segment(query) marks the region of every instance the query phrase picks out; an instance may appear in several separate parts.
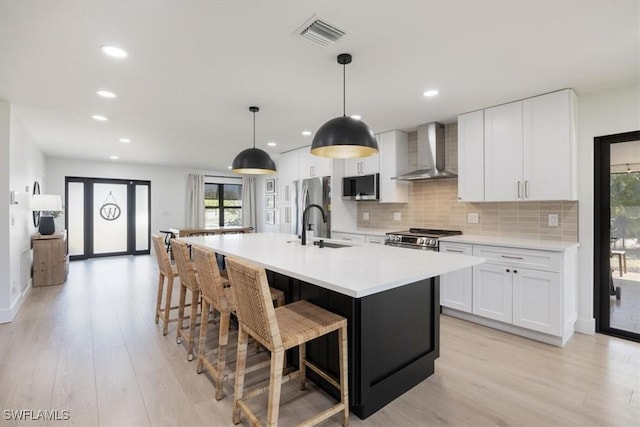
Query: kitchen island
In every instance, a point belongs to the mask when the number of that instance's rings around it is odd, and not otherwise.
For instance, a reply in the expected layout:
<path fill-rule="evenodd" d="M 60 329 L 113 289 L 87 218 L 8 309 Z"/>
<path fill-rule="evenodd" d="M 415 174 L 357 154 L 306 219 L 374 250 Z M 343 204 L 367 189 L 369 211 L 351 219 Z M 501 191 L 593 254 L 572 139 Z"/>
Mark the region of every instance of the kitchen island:
<path fill-rule="evenodd" d="M 349 388 L 350 410 L 363 420 L 429 376 L 434 372 L 434 361 L 439 355 L 439 275 L 482 263 L 482 258 L 367 244 L 340 248 L 321 248 L 312 245 L 302 246 L 296 236 L 276 233 L 242 234 L 192 237 L 181 239 L 188 243 L 207 247 L 221 254 L 238 257 L 265 267 L 271 286 L 285 291 L 287 303 L 304 299 L 347 318 L 349 349 Z M 338 371 L 337 346 L 337 335 L 330 335 L 307 344 L 307 357 L 336 376 Z M 307 375 L 329 393 L 336 396 L 334 389 L 308 369 Z M 288 362 L 297 365 L 297 357 L 293 353 Z"/>

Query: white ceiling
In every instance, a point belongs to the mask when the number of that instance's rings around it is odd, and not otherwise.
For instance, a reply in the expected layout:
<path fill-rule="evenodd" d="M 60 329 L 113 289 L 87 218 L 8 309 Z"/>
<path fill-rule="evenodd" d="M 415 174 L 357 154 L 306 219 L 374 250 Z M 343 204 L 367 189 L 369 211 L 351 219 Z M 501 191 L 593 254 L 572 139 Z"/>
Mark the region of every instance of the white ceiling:
<path fill-rule="evenodd" d="M 246 1 L 0 1 L 0 97 L 10 102 L 46 155 L 101 160 L 117 154 L 122 162 L 177 165 L 224 171 L 238 152 L 252 144 L 252 117 L 247 107 L 255 104 L 262 109 L 256 116 L 257 146 L 275 154 L 310 144 L 312 137 L 301 136 L 302 129 L 314 131 L 327 120 L 342 114 L 342 67 L 336 63 L 337 53 L 352 53 L 353 63 L 347 66 L 347 114 L 360 114 L 374 132 L 398 129 L 410 131 L 428 121 L 454 122 L 457 114 L 571 86 L 580 94 L 640 83 L 640 3 L 636 1 Z M 347 35 L 332 47 L 321 48 L 297 36 L 295 31 L 314 14 L 346 30 Z M 129 51 L 129 59 L 115 60 L 102 55 L 99 46 L 112 43 Z M 117 99 L 102 99 L 94 93 L 101 88 L 117 93 Z M 422 97 L 423 90 L 437 87 L 441 94 L 434 98 Z M 106 115 L 110 120 L 102 124 L 91 119 L 92 114 Z M 119 143 L 118 138 L 131 137 L 131 144 Z M 266 147 L 266 141 L 278 142 L 274 149 Z"/>

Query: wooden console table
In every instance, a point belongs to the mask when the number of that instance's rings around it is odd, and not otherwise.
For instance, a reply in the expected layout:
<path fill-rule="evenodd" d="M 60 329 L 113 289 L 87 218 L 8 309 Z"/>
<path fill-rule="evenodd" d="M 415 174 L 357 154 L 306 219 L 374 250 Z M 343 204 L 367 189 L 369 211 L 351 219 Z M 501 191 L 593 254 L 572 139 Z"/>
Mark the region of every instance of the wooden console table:
<path fill-rule="evenodd" d="M 66 280 L 68 272 L 68 259 L 66 239 L 67 237 L 66 230 L 56 232 L 51 235 L 43 235 L 36 233 L 32 238 L 33 258 L 32 273 L 33 287 L 63 284 Z"/>

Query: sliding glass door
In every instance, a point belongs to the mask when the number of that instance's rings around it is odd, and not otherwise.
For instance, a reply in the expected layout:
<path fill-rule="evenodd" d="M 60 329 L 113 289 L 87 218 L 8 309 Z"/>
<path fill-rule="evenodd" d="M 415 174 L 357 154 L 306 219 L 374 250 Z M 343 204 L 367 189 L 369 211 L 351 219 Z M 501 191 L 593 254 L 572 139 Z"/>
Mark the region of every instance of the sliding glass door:
<path fill-rule="evenodd" d="M 595 285 L 594 306 L 597 331 L 633 340 L 640 341 L 640 245 L 640 131 L 624 133 L 595 138 L 594 201 L 594 274 Z"/>
<path fill-rule="evenodd" d="M 66 177 L 66 227 L 68 231 L 69 253 L 71 259 L 84 259 L 92 257 L 150 253 L 150 181 Z"/>

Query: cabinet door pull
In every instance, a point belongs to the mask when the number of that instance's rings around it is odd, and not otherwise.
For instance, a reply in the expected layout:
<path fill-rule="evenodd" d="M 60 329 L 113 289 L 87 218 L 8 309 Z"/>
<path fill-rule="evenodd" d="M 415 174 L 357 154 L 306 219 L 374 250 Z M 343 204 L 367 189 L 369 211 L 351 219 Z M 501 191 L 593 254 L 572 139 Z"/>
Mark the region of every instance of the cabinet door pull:
<path fill-rule="evenodd" d="M 517 274 L 518 271 L 516 270 L 512 271 L 515 273 L 513 274 Z"/>
<path fill-rule="evenodd" d="M 502 258 L 511 259 L 520 260 L 524 259 L 523 257 L 511 256 L 505 255 L 501 255 Z"/>
<path fill-rule="evenodd" d="M 506 269 L 507 274 L 509 271 L 510 273 L 510 269 Z"/>
<path fill-rule="evenodd" d="M 446 253 L 447 252 L 464 253 L 464 250 L 452 249 L 446 249 Z"/>
<path fill-rule="evenodd" d="M 517 198 L 520 199 L 521 197 L 521 181 L 517 181 Z"/>
<path fill-rule="evenodd" d="M 529 196 L 529 189 L 528 191 L 529 184 L 528 180 L 525 180 L 524 193 L 525 198 L 528 198 Z"/>

